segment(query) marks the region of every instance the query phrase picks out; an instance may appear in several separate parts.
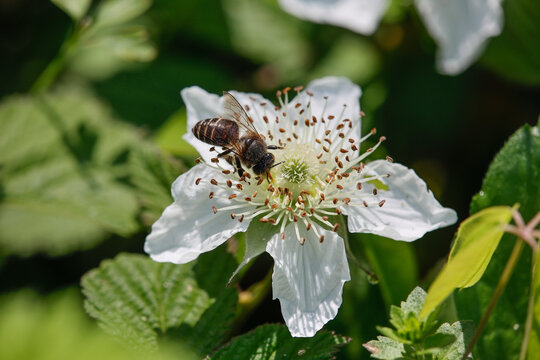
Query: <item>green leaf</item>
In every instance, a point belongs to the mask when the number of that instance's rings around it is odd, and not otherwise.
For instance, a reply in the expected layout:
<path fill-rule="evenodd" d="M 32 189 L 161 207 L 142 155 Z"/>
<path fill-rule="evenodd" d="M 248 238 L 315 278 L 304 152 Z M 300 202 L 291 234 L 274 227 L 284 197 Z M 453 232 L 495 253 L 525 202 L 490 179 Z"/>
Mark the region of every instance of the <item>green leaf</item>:
<path fill-rule="evenodd" d="M 525 220 L 531 219 L 540 209 L 540 135 L 539 128 L 526 125 L 513 134 L 491 164 L 484 180 L 480 193 L 474 197 L 471 206 L 471 212 L 473 213 L 490 206 L 501 205 L 511 206 L 518 202 L 520 206 L 519 210 Z M 499 300 L 473 353 L 475 357 L 489 359 L 494 358 L 517 359 L 519 355 L 528 301 L 528 291 L 531 281 L 531 251 L 525 248 L 504 291 Z M 458 317 L 462 319 L 470 319 L 477 323 L 488 305 L 514 245 L 514 236 L 504 235 L 482 279 L 473 287 L 460 291 L 454 295 Z"/>
<path fill-rule="evenodd" d="M 299 21 L 286 14 L 279 8 L 268 2 L 245 0 L 225 0 L 223 4 L 229 23 L 232 43 L 238 52 L 259 63 L 273 65 L 277 70 L 281 80 L 290 81 L 300 76 L 309 60 L 309 44 L 299 30 Z"/>
<path fill-rule="evenodd" d="M 397 304 L 408 295 L 418 282 L 418 267 L 416 257 L 412 245 L 408 243 L 396 241 L 386 238 L 370 235 L 363 234 L 360 238 L 364 251 L 369 262 L 372 266 L 379 279 L 380 289 L 387 307 L 393 304 Z M 360 236 L 356 235 L 350 235 L 354 238 Z"/>
<path fill-rule="evenodd" d="M 57 6 L 72 18 L 73 20 L 77 21 L 81 19 L 85 15 L 89 8 L 92 0 L 51 0 L 51 2 Z"/>
<path fill-rule="evenodd" d="M 329 51 L 320 61 L 317 66 L 310 75 L 310 79 L 315 79 L 330 75 L 335 76 L 343 76 L 347 77 L 352 81 L 359 84 L 366 84 L 378 73 L 381 65 L 378 52 L 372 43 L 360 37 L 348 34 L 337 38 Z"/>
<path fill-rule="evenodd" d="M 377 340 L 373 340 L 363 345 L 371 354 L 371 358 L 380 359 L 385 359 L 390 360 L 401 359 L 405 351 L 403 344 L 402 344 L 395 340 L 382 336 L 378 336 Z"/>
<path fill-rule="evenodd" d="M 444 337 L 434 338 L 426 338 L 426 348 L 437 348 L 435 359 L 440 360 L 460 360 L 463 356 L 465 354 L 466 348 L 472 336 L 474 329 L 472 322 L 468 321 L 458 321 L 451 325 L 447 323 L 442 324 L 434 336 L 440 335 L 444 335 Z"/>
<path fill-rule="evenodd" d="M 153 0 L 102 0 L 100 3 L 96 11 L 95 19 L 95 23 L 97 27 L 116 25 L 127 22 L 143 14 L 152 4 Z"/>
<path fill-rule="evenodd" d="M 536 251 L 536 258 L 534 262 L 533 276 L 534 296 L 534 300 L 533 317 L 528 347 L 527 351 L 529 359 L 533 359 L 537 354 L 540 354 L 540 261 L 539 263 L 540 255 L 540 251 Z"/>
<path fill-rule="evenodd" d="M 188 156 L 197 157 L 198 153 L 196 149 L 182 138 L 182 135 L 187 133 L 187 118 L 186 109 L 185 107 L 171 116 L 158 130 L 154 137 L 155 141 L 160 148 L 172 154 L 183 156 Z"/>
<path fill-rule="evenodd" d="M 104 238 L 110 232 L 126 236 L 138 231 L 138 225 L 135 220 L 138 208 L 134 192 L 122 179 L 128 174 L 125 167 L 130 148 L 141 141 L 133 129 L 115 121 L 109 110 L 88 92 L 78 88 L 66 88 L 40 97 L 17 96 L 6 99 L 0 106 L 0 193 L 2 200 L 0 207 L 0 246 L 3 252 L 25 254 L 42 251 L 52 254 L 61 254 L 77 249 L 88 248 Z"/>
<path fill-rule="evenodd" d="M 74 291 L 70 291 L 46 297 L 40 297 L 28 292 L 17 293 L 4 296 L 0 299 L 0 357 L 4 360 L 20 360 L 29 359 L 36 360 L 69 359 L 92 360 L 96 359 L 107 360 L 181 359 L 179 360 L 196 359 L 191 351 L 185 346 L 165 347 L 159 354 L 151 354 L 124 347 L 112 338 L 101 331 L 84 313 L 79 298 Z"/>
<path fill-rule="evenodd" d="M 534 85 L 540 84 L 540 48 L 537 41 L 540 37 L 540 28 L 538 24 L 540 21 L 540 8 L 536 0 L 513 0 L 503 2 L 504 18 L 504 25 L 502 33 L 498 36 L 491 40 L 482 58 L 483 62 L 489 67 L 506 77 L 512 80 L 527 84 Z"/>
<path fill-rule="evenodd" d="M 135 150 L 131 153 L 129 161 L 130 171 L 130 180 L 137 191 L 138 197 L 143 209 L 143 221 L 145 225 L 150 225 L 157 220 L 165 208 L 172 203 L 171 186 L 173 182 L 185 169 L 183 165 L 177 161 L 158 152 L 156 148 L 148 146 L 144 146 Z"/>
<path fill-rule="evenodd" d="M 429 288 L 428 295 L 420 316 L 426 316 L 438 306 L 457 288 L 461 289 L 476 284 L 484 273 L 504 233 L 504 225 L 508 224 L 512 217 L 512 207 L 498 206 L 485 209 L 473 215 L 462 222 L 458 230 L 454 244 L 452 248 L 448 262 Z"/>
<path fill-rule="evenodd" d="M 91 316 L 97 319 L 101 327 L 107 332 L 119 337 L 135 348 L 153 350 L 157 348 L 158 333 L 165 334 L 169 329 L 179 327 L 182 323 L 193 327 L 212 302 L 208 295 L 198 287 L 190 265 L 177 265 L 166 263 L 157 263 L 146 257 L 139 255 L 121 254 L 113 260 L 105 260 L 99 267 L 84 275 L 81 281 L 83 292 L 86 297 L 85 308 Z"/>
<path fill-rule="evenodd" d="M 350 341 L 350 339 L 324 331 L 319 331 L 314 337 L 308 338 L 292 338 L 285 326 L 279 325 L 262 325 L 251 332 L 233 339 L 229 344 L 221 348 L 209 358 L 213 360 L 226 359 L 251 359 L 255 360 L 274 359 L 308 359 L 312 360 L 323 359 L 331 359 L 333 354 L 342 346 Z"/>

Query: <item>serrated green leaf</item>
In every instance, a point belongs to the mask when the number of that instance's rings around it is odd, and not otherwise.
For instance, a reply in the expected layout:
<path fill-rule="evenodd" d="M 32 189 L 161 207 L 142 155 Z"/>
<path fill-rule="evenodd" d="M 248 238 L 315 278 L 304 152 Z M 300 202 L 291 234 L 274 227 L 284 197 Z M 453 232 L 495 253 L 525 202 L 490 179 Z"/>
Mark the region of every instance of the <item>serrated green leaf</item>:
<path fill-rule="evenodd" d="M 127 175 L 125 163 L 132 146 L 140 140 L 133 129 L 115 121 L 109 110 L 88 92 L 78 88 L 66 88 L 39 97 L 17 96 L 6 99 L 0 106 L 0 186 L 3 200 L 0 206 L 0 242 L 3 252 L 25 254 L 42 251 L 52 254 L 62 254 L 72 250 L 90 247 L 111 232 L 129 236 L 139 228 L 135 220 L 138 208 L 134 192 L 122 179 Z"/>
<path fill-rule="evenodd" d="M 416 258 L 413 248 L 410 243 L 395 241 L 390 239 L 367 234 L 363 234 L 360 238 L 366 256 L 373 268 L 379 279 L 380 289 L 387 306 L 392 304 L 397 305 L 404 298 L 408 295 L 418 282 L 418 267 Z M 353 242 L 358 235 L 352 234 Z M 399 257 L 399 261 L 395 260 Z"/>
<path fill-rule="evenodd" d="M 131 153 L 129 161 L 130 173 L 130 181 L 134 186 L 143 209 L 143 220 L 146 225 L 150 225 L 159 218 L 165 207 L 172 203 L 171 188 L 173 181 L 186 169 L 183 165 L 177 161 L 160 153 L 153 147 L 147 146 L 138 148 Z"/>
<path fill-rule="evenodd" d="M 209 252 L 204 253 L 199 256 L 193 270 L 195 277 L 200 288 L 204 289 L 211 297 L 219 297 L 222 293 L 226 291 L 229 279 L 237 265 L 236 261 L 233 255 L 227 251 L 227 244 L 224 244 Z"/>
<path fill-rule="evenodd" d="M 390 322 L 396 329 L 400 329 L 404 327 L 406 315 L 400 307 L 393 305 L 392 305 L 390 309 Z"/>
<path fill-rule="evenodd" d="M 364 344 L 364 346 L 371 354 L 371 358 L 389 360 L 403 359 L 403 355 L 405 351 L 403 344 L 402 344 L 395 340 L 382 336 L 378 336 L 376 340 L 369 341 L 368 343 Z"/>
<path fill-rule="evenodd" d="M 512 208 L 500 206 L 486 209 L 475 214 L 462 222 L 458 230 L 456 237 L 448 262 L 429 288 L 426 300 L 420 316 L 426 316 L 444 301 L 454 290 L 472 286 L 479 280 L 485 271 L 499 243 L 504 232 L 504 225 L 508 224 L 512 217 Z"/>
<path fill-rule="evenodd" d="M 426 292 L 420 287 L 415 287 L 411 293 L 410 293 L 405 302 L 401 302 L 401 308 L 404 314 L 409 315 L 407 314 L 412 314 L 417 317 L 418 317 L 426 298 Z"/>
<path fill-rule="evenodd" d="M 57 6 L 67 14 L 74 20 L 77 21 L 81 19 L 85 15 L 88 10 L 92 0 L 51 0 L 51 2 Z"/>
<path fill-rule="evenodd" d="M 293 338 L 284 325 L 262 325 L 251 332 L 233 339 L 229 344 L 221 348 L 209 358 L 213 360 L 246 359 L 256 360 L 275 359 L 308 359 L 312 360 L 333 358 L 333 354 L 342 346 L 350 341 L 348 338 L 324 331 L 319 331 L 314 337 L 308 338 Z"/>
<path fill-rule="evenodd" d="M 28 292 L 4 295 L 0 300 L 0 358 L 4 360 L 49 360 L 53 359 L 108 360 L 118 360 L 173 359 L 180 360 L 195 359 L 194 355 L 184 346 L 166 347 L 158 355 L 139 351 L 125 347 L 104 333 L 92 322 L 85 315 L 81 305 L 80 298 L 75 292 L 71 291 L 46 297 L 40 297 Z"/>
<path fill-rule="evenodd" d="M 155 350 L 159 333 L 165 334 L 169 329 L 178 327 L 182 324 L 195 325 L 212 301 L 206 293 L 197 286 L 192 269 L 190 265 L 177 265 L 166 263 L 157 263 L 142 255 L 122 254 L 111 260 L 106 260 L 97 268 L 84 275 L 81 282 L 83 292 L 86 297 L 85 304 L 87 312 L 94 317 L 105 331 L 120 338 L 135 348 Z"/>
<path fill-rule="evenodd" d="M 520 205 L 519 210 L 525 220 L 531 219 L 540 208 L 540 137 L 538 126 L 533 127 L 525 125 L 513 134 L 491 164 L 484 180 L 481 191 L 471 202 L 471 214 L 489 206 L 503 205 L 512 206 L 517 203 Z M 504 291 L 499 300 L 473 353 L 475 357 L 489 359 L 493 358 L 518 359 L 526 316 L 531 273 L 531 250 L 525 248 Z M 514 245 L 515 236 L 505 235 L 502 240 L 482 278 L 475 286 L 461 291 L 454 295 L 459 319 L 470 319 L 477 323 L 487 307 L 499 280 L 501 274 Z"/>
<path fill-rule="evenodd" d="M 445 323 L 440 326 L 435 335 L 443 335 L 447 337 L 443 338 L 439 338 L 439 343 L 428 343 L 429 339 L 426 339 L 426 347 L 433 347 L 437 346 L 439 349 L 435 354 L 434 358 L 438 360 L 460 360 L 463 356 L 466 350 L 466 348 L 472 336 L 474 329 L 472 322 L 468 321 L 459 321 L 452 324 Z M 452 337 L 454 341 L 447 342 Z"/>

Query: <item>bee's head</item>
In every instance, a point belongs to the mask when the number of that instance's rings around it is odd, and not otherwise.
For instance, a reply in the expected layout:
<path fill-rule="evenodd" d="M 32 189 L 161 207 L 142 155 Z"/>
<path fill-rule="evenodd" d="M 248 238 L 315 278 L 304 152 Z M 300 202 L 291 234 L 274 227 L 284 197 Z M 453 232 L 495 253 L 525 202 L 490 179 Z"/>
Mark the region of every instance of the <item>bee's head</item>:
<path fill-rule="evenodd" d="M 271 168 L 275 161 L 275 158 L 273 154 L 267 152 L 261 159 L 258 163 L 254 165 L 252 169 L 253 171 L 256 175 L 260 175 L 268 172 L 270 168 Z"/>

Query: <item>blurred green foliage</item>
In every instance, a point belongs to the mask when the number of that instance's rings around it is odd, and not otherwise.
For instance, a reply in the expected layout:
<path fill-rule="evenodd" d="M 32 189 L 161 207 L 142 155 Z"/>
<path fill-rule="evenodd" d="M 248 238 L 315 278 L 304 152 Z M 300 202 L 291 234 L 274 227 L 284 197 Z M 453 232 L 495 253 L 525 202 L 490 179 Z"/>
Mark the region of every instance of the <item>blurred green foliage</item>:
<path fill-rule="evenodd" d="M 171 340 L 191 348 L 200 357 L 208 354 L 232 336 L 241 334 L 263 323 L 281 321 L 278 302 L 266 300 L 242 322 L 232 324 L 237 290 L 224 288 L 237 263 L 222 249 L 214 255 L 203 256 L 193 268 L 156 264 L 138 255 L 114 255 L 126 251 L 140 252 L 150 225 L 171 201 L 170 184 L 198 155 L 181 137 L 186 131 L 186 115 L 178 92 L 186 86 L 197 85 L 215 94 L 230 89 L 259 92 L 273 101 L 276 88 L 302 85 L 315 78 L 330 75 L 347 76 L 362 87 L 363 131 L 376 127 L 388 138 L 385 149 L 392 158 L 416 169 L 444 205 L 457 209 L 461 219 L 468 217 L 470 199 L 481 187 L 483 192 L 474 198 L 471 213 L 488 206 L 520 203 L 526 220 L 538 209 L 538 156 L 533 127 L 540 112 L 540 55 L 538 51 L 540 6 L 536 0 L 504 1 L 505 26 L 501 35 L 491 40 L 480 62 L 455 78 L 435 73 L 435 46 L 411 6 L 394 0 L 375 35 L 367 37 L 336 27 L 305 22 L 283 12 L 275 0 L 155 0 L 48 1 L 24 0 L 0 2 L 0 53 L 0 281 L 2 294 L 33 287 L 46 294 L 6 294 L 0 306 L 0 359 L 51 359 L 58 354 L 79 355 L 87 348 L 89 358 L 137 358 L 140 354 L 126 353 L 82 317 L 82 305 L 70 294 L 52 301 L 46 293 L 75 284 L 86 272 L 83 283 L 90 312 L 106 330 L 134 342 L 142 332 L 148 349 Z M 364 235 L 351 237 L 352 252 L 368 260 L 379 275 L 380 286 L 371 286 L 357 268 L 351 267 L 352 279 L 345 287 L 343 304 L 338 315 L 327 327 L 354 339 L 335 356 L 346 359 L 368 358 L 361 344 L 376 337 L 375 324 L 384 324 L 391 305 L 397 305 L 447 253 L 455 227 L 431 233 L 412 245 Z M 497 309 L 475 356 L 513 355 L 519 346 L 527 299 L 523 291 L 530 283 L 529 257 L 526 253 Z M 478 322 L 510 249 L 505 236 L 478 285 L 455 296 L 458 317 Z M 218 359 L 245 342 L 253 353 L 275 349 L 277 340 L 290 339 L 284 327 L 267 326 L 238 338 L 215 354 Z M 265 276 L 272 264 L 263 256 L 242 273 L 238 289 L 245 289 Z M 335 345 L 347 343 L 346 338 L 321 333 L 322 359 L 331 355 Z M 196 316 L 176 304 L 189 294 L 200 307 Z M 177 286 L 192 286 L 189 293 L 166 287 L 168 274 L 176 274 Z M 303 357 L 305 344 L 315 345 L 319 338 L 305 343 L 287 343 L 288 349 Z M 491 165 L 482 186 L 485 171 L 506 139 L 520 127 Z M 168 299 L 170 307 L 160 308 L 156 299 Z M 173 352 L 192 357 L 182 348 Z M 242 249 L 242 240 L 231 244 Z M 125 307 L 114 302 L 122 297 Z"/>

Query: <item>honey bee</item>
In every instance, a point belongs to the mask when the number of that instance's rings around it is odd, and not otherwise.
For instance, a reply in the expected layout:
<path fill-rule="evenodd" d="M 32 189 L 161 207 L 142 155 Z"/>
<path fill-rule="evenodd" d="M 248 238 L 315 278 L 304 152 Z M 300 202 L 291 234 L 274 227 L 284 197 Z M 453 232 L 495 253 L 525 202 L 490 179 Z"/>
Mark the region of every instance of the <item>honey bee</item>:
<path fill-rule="evenodd" d="M 281 149 L 281 147 L 273 145 L 267 145 L 265 141 L 257 131 L 249 117 L 235 97 L 228 92 L 224 92 L 225 113 L 223 117 L 207 118 L 196 123 L 192 130 L 196 138 L 208 144 L 222 147 L 223 151 L 216 156 L 219 158 L 224 158 L 235 167 L 240 177 L 245 173 L 242 165 L 251 170 L 257 175 L 266 174 L 268 179 L 269 171 L 275 164 L 275 156 L 267 150 Z"/>

